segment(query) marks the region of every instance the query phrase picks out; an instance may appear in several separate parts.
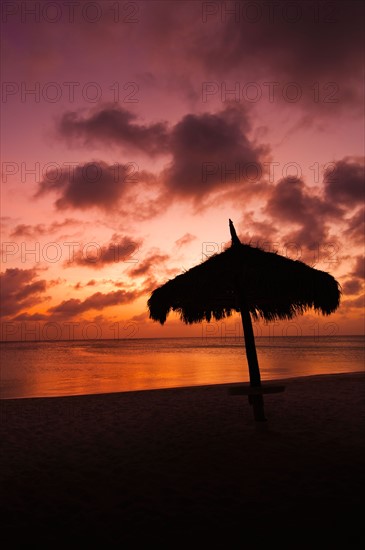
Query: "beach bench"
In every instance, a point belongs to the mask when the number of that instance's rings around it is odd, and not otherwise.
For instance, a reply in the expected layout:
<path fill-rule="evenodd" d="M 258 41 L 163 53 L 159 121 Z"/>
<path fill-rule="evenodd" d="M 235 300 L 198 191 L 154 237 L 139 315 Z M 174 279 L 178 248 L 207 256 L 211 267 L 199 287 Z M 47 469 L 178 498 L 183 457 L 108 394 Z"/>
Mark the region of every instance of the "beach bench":
<path fill-rule="evenodd" d="M 282 392 L 286 389 L 284 385 L 272 384 L 266 384 L 261 386 L 253 387 L 249 385 L 245 384 L 246 385 L 238 385 L 232 386 L 228 388 L 228 393 L 235 396 L 240 395 L 247 395 L 248 397 L 249 404 L 253 407 L 254 419 L 259 422 L 266 421 L 266 418 L 264 412 L 264 405 L 263 394 L 278 393 Z"/>
<path fill-rule="evenodd" d="M 247 396 L 255 395 L 259 395 L 271 393 L 279 393 L 285 391 L 285 385 L 270 384 L 266 384 L 258 387 L 253 387 L 249 385 L 240 385 L 232 386 L 228 389 L 229 395 L 249 395 Z"/>

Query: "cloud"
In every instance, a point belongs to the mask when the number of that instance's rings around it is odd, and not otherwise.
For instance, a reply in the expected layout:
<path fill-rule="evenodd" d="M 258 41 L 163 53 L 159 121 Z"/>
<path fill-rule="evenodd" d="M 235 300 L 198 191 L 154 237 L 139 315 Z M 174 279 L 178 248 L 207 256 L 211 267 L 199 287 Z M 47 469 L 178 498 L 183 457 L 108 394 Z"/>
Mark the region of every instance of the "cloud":
<path fill-rule="evenodd" d="M 11 320 L 14 321 L 21 321 L 25 322 L 32 321 L 46 321 L 50 318 L 47 315 L 38 313 L 31 314 L 25 313 L 21 313 Z"/>
<path fill-rule="evenodd" d="M 0 275 L 1 314 L 3 316 L 13 315 L 25 309 L 38 304 L 48 299 L 44 294 L 47 288 L 47 282 L 43 279 L 38 279 L 38 273 L 37 269 L 30 269 L 10 268 Z"/>
<path fill-rule="evenodd" d="M 328 229 L 325 223 L 331 219 L 337 219 L 343 215 L 343 211 L 337 206 L 323 200 L 320 196 L 316 195 L 307 187 L 302 179 L 289 177 L 281 179 L 272 189 L 271 194 L 265 208 L 265 213 L 269 214 L 272 218 L 273 224 L 282 231 L 287 229 L 288 225 L 299 226 L 299 228 L 287 234 L 286 237 L 288 241 L 294 242 L 301 246 L 306 245 L 310 247 L 315 243 L 320 243 L 325 241 L 328 236 Z"/>
<path fill-rule="evenodd" d="M 364 159 L 359 159 L 355 160 L 349 157 L 348 157 L 334 163 L 332 167 L 325 172 L 324 179 L 325 197 L 334 204 L 343 205 L 351 208 L 364 203 L 365 195 L 365 182 Z"/>
<path fill-rule="evenodd" d="M 79 290 L 87 286 L 94 286 L 96 285 L 96 281 L 93 279 L 92 279 L 88 281 L 88 282 L 84 284 L 80 282 L 76 283 L 73 288 L 76 290 Z"/>
<path fill-rule="evenodd" d="M 245 192 L 253 194 L 259 188 L 252 183 L 252 170 L 256 173 L 263 159 L 268 156 L 269 146 L 253 142 L 248 135 L 252 127 L 245 109 L 231 107 L 218 113 L 188 114 L 169 128 L 163 122 L 147 127 L 134 123 L 132 132 L 120 130 L 121 121 L 132 121 L 135 117 L 125 109 L 117 108 L 112 109 L 102 108 L 98 112 L 83 118 L 81 123 L 77 115 L 66 113 L 63 118 L 64 123 L 59 129 L 61 138 L 71 134 L 87 134 L 87 139 L 100 139 L 107 133 L 109 141 L 128 143 L 152 157 L 159 154 L 171 157 L 171 161 L 167 163 L 159 176 L 143 173 L 142 178 L 160 194 L 157 200 L 139 206 L 138 211 L 147 210 L 145 217 L 151 217 L 157 213 L 162 201 L 166 204 L 179 197 L 193 198 L 198 201 L 212 191 L 229 189 L 233 184 L 236 188 L 244 186 Z M 114 168 L 99 162 L 100 171 L 103 175 L 103 181 L 85 182 L 88 169 L 93 177 L 92 166 L 77 167 L 72 181 L 60 179 L 54 183 L 52 173 L 50 182 L 42 182 L 38 192 L 38 196 L 48 191 L 62 191 L 63 196 L 55 205 L 60 209 L 69 206 L 87 208 L 91 206 L 110 207 L 122 196 L 124 185 L 114 185 Z M 104 131 L 100 135 L 100 125 Z M 103 143 L 107 145 L 107 141 L 103 139 Z"/>
<path fill-rule="evenodd" d="M 67 218 L 61 222 L 54 222 L 48 226 L 44 224 L 28 225 L 30 224 L 18 224 L 14 229 L 10 235 L 10 237 L 15 237 L 36 238 L 44 235 L 48 236 L 58 232 L 61 229 L 74 225 L 78 225 L 80 223 L 76 220 Z"/>
<path fill-rule="evenodd" d="M 344 295 L 348 294 L 351 295 L 356 294 L 361 290 L 362 286 L 361 282 L 356 278 L 352 279 L 350 279 L 345 282 L 342 286 L 342 290 Z"/>
<path fill-rule="evenodd" d="M 360 255 L 358 256 L 357 256 L 355 260 L 355 264 L 353 270 L 351 274 L 355 277 L 362 279 L 365 278 L 365 257 Z"/>
<path fill-rule="evenodd" d="M 171 201 L 162 191 L 162 186 L 154 174 L 140 169 L 135 162 L 108 164 L 103 161 L 91 161 L 83 164 L 68 166 L 62 170 L 57 169 L 48 171 L 45 177 L 38 184 L 37 192 L 32 197 L 37 200 L 50 194 L 58 195 L 59 197 L 54 204 L 58 211 L 63 211 L 67 209 L 77 209 L 85 211 L 95 209 L 108 213 L 116 213 L 121 216 L 142 220 L 149 219 L 159 214 Z M 16 230 L 16 236 L 32 236 L 38 234 L 46 234 L 47 229 L 55 232 L 62 226 L 51 224 L 48 228 L 41 224 L 34 226 L 21 224 Z M 68 219 L 67 225 L 72 223 L 73 219 Z"/>
<path fill-rule="evenodd" d="M 110 242 L 102 246 L 95 242 L 87 243 L 80 250 L 75 253 L 72 261 L 68 261 L 64 263 L 64 267 L 72 267 L 75 265 L 92 268 L 100 269 L 109 264 L 123 262 L 135 264 L 138 260 L 138 252 L 142 243 L 142 239 L 135 239 L 115 233 L 111 238 Z"/>
<path fill-rule="evenodd" d="M 205 25 L 200 36 L 194 36 L 189 49 L 192 59 L 200 60 L 207 71 L 213 75 L 218 74 L 223 78 L 230 74 L 245 74 L 245 82 L 258 80 L 276 82 L 279 90 L 281 83 L 293 83 L 298 85 L 307 99 L 306 106 L 323 111 L 327 106 L 338 109 L 344 104 L 351 107 L 362 104 L 363 27 L 364 7 L 361 2 L 351 1 L 345 3 L 340 0 L 329 2 L 312 2 L 302 1 L 292 2 L 220 2 L 208 3 L 211 15 L 207 15 Z M 321 92 L 319 97 L 315 97 L 314 84 L 320 85 Z M 322 84 L 328 84 L 327 90 Z M 336 103 L 330 103 L 334 97 Z"/>
<path fill-rule="evenodd" d="M 73 317 L 90 310 L 100 310 L 112 306 L 130 303 L 136 299 L 139 295 L 139 291 L 131 291 L 119 290 L 117 291 L 112 291 L 106 294 L 98 292 L 83 300 L 73 298 L 63 301 L 56 306 L 49 308 L 48 312 L 54 315 L 60 316 Z"/>
<path fill-rule="evenodd" d="M 38 81 L 48 70 L 70 71 L 70 61 L 75 51 L 83 53 L 83 70 L 105 75 L 105 64 L 115 69 L 116 77 L 122 75 L 127 79 L 129 74 L 145 85 L 143 99 L 149 99 L 148 92 L 160 86 L 177 94 L 183 92 L 188 99 L 199 87 L 196 83 L 201 82 L 202 76 L 224 79 L 233 74 L 245 83 L 259 79 L 263 81 L 298 82 L 304 91 L 312 96 L 312 108 L 324 108 L 323 98 L 330 94 L 326 89 L 317 102 L 313 101 L 313 83 L 326 82 L 338 84 L 341 101 L 353 106 L 354 99 L 361 101 L 361 86 L 355 84 L 362 81 L 363 26 L 364 12 L 362 2 L 337 0 L 310 2 L 306 0 L 291 2 L 281 0 L 252 2 L 231 0 L 216 2 L 174 2 L 174 10 L 167 9 L 166 2 L 139 1 L 136 5 L 138 24 L 124 24 L 120 33 L 121 26 L 113 21 L 114 9 L 103 11 L 103 18 L 94 25 L 81 17 L 81 6 L 75 7 L 77 31 L 64 38 L 68 30 L 67 17 L 53 25 L 46 21 L 36 22 L 30 18 L 20 31 L 28 46 L 26 53 L 15 45 L 20 30 L 9 23 L 16 18 L 11 16 L 4 31 L 7 36 L 9 68 L 20 67 L 21 74 L 27 74 L 29 81 Z M 134 134 L 135 120 L 119 115 L 113 122 L 113 131 L 118 137 L 127 135 L 129 142 Z M 104 130 L 104 118 L 95 114 L 92 123 L 107 140 L 111 129 Z M 82 116 L 76 115 L 77 130 L 82 132 L 90 128 L 91 122 L 85 126 Z M 146 133 L 149 139 L 150 125 L 146 125 Z M 71 117 L 72 132 L 76 131 Z M 62 49 L 66 49 L 67 55 L 61 55 Z M 123 100 L 123 89 L 118 96 Z M 210 10 L 211 16 L 203 17 Z M 78 87 L 77 95 L 82 93 Z M 141 73 L 146 77 L 141 80 Z"/>
<path fill-rule="evenodd" d="M 39 183 L 35 198 L 42 197 L 50 193 L 55 193 L 61 196 L 55 203 L 56 209 L 61 210 L 69 208 L 77 208 L 82 210 L 86 210 L 95 207 L 107 211 L 114 210 L 117 206 L 120 200 L 130 188 L 137 176 L 131 174 L 129 166 L 117 164 L 109 165 L 102 161 L 95 161 L 76 166 L 61 172 L 58 170 L 50 171 L 44 179 Z"/>
<path fill-rule="evenodd" d="M 188 244 L 197 239 L 197 237 L 189 233 L 184 234 L 182 237 L 175 241 L 176 246 L 179 248 L 180 248 L 187 245 Z"/>
<path fill-rule="evenodd" d="M 80 281 L 73 285 L 72 286 L 75 290 L 79 290 L 87 287 L 96 286 L 102 286 L 107 285 L 108 287 L 113 286 L 118 289 L 128 290 L 127 289 L 133 288 L 133 285 L 127 285 L 125 279 L 120 281 L 113 279 L 102 278 L 100 279 L 92 279 L 85 283 Z"/>
<path fill-rule="evenodd" d="M 348 308 L 349 307 L 355 308 L 359 308 L 363 309 L 365 305 L 365 296 L 364 294 L 356 298 L 350 300 L 346 300 L 343 302 L 343 306 Z"/>
<path fill-rule="evenodd" d="M 364 241 L 365 229 L 365 207 L 356 212 L 352 217 L 347 220 L 347 227 L 344 232 L 344 235 L 348 237 L 354 244 L 363 245 Z"/>
<path fill-rule="evenodd" d="M 172 155 L 172 160 L 162 173 L 166 187 L 170 195 L 187 198 L 192 197 L 199 201 L 211 192 L 218 190 L 225 190 L 231 186 L 240 187 L 250 195 L 258 189 L 250 180 L 250 168 L 256 170 L 268 154 L 269 150 L 268 146 L 259 145 L 251 141 L 248 136 L 250 125 L 247 115 L 242 109 L 228 108 L 218 113 L 188 114 L 171 129 L 171 136 L 170 151 Z"/>
<path fill-rule="evenodd" d="M 143 312 L 143 313 L 135 315 L 131 317 L 130 321 L 139 323 L 143 323 L 149 320 L 149 313 L 147 312 Z"/>
<path fill-rule="evenodd" d="M 271 244 L 273 247 L 278 241 L 278 233 L 277 228 L 275 228 L 271 220 L 266 219 L 260 220 L 255 219 L 255 212 L 249 211 L 244 214 L 241 222 L 237 226 L 239 230 L 239 237 L 242 243 L 251 244 L 251 245 L 267 249 L 267 246 Z"/>
<path fill-rule="evenodd" d="M 66 217 L 63 221 L 57 221 L 47 224 L 43 223 L 35 224 L 22 224 L 12 225 L 13 228 L 11 234 L 9 230 L 9 236 L 14 238 L 33 239 L 50 236 L 55 234 L 59 234 L 58 237 L 61 238 L 70 239 L 71 235 L 79 238 L 83 230 L 88 231 L 91 227 L 94 231 L 96 227 L 101 227 L 103 231 L 106 227 L 109 230 L 114 228 L 114 223 L 107 218 L 101 218 L 100 216 L 95 218 L 91 217 L 86 220 Z M 72 231 L 63 231 L 64 229 L 72 226 Z"/>
<path fill-rule="evenodd" d="M 150 254 L 134 268 L 129 271 L 130 276 L 137 277 L 150 274 L 150 272 L 154 272 L 157 268 L 164 264 L 169 258 L 169 256 L 165 254 L 162 254 L 158 251 Z"/>
<path fill-rule="evenodd" d="M 165 282 L 165 278 L 160 282 L 152 275 L 146 278 L 143 282 L 142 288 L 141 291 L 142 294 L 147 294 L 149 295 L 155 289 L 163 283 Z"/>
<path fill-rule="evenodd" d="M 58 131 L 61 136 L 72 141 L 76 141 L 84 146 L 88 146 L 96 142 L 106 145 L 115 144 L 122 146 L 128 150 L 141 152 L 153 157 L 168 152 L 168 146 L 169 138 L 167 124 L 166 122 L 161 122 L 146 124 L 136 123 L 137 116 L 124 108 L 106 106 L 87 117 L 83 117 L 77 112 L 67 112 L 63 114 L 58 126 Z"/>

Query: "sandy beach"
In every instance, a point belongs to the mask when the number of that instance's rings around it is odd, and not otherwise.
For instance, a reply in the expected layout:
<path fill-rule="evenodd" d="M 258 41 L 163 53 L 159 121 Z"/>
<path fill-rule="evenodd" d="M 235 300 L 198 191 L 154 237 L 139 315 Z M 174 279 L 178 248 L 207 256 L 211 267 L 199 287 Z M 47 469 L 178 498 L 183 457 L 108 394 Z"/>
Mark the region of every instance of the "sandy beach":
<path fill-rule="evenodd" d="M 139 542 L 145 547 L 156 542 L 166 548 L 186 547 L 202 539 L 206 545 L 214 541 L 230 546 L 254 548 L 275 541 L 286 548 L 315 547 L 318 530 L 327 543 L 343 540 L 347 548 L 354 548 L 362 529 L 356 514 L 363 507 L 365 459 L 365 377 L 363 373 L 316 376 L 286 380 L 284 393 L 265 396 L 267 423 L 255 423 L 246 396 L 229 396 L 227 385 L 183 388 L 71 397 L 1 400 L 1 539 L 8 549 L 26 543 L 61 545 L 92 542 L 99 546 L 134 548 Z"/>

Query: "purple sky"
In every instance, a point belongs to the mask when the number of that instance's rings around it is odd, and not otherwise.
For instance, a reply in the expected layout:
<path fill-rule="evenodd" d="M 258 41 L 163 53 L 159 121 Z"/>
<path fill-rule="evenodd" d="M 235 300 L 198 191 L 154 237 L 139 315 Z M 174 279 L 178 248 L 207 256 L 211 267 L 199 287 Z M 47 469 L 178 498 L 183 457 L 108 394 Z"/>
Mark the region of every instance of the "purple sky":
<path fill-rule="evenodd" d="M 186 327 L 175 317 L 162 328 L 148 320 L 146 302 L 153 288 L 197 263 L 229 241 L 228 218 L 232 218 L 242 240 L 306 262 L 334 275 L 342 285 L 343 295 L 339 311 L 327 320 L 310 313 L 296 320 L 294 332 L 312 334 L 314 325 L 321 335 L 335 330 L 337 335 L 363 332 L 364 183 L 363 34 L 363 4 L 359 2 L 221 2 L 159 1 L 105 2 L 2 2 L 2 301 L 2 339 L 22 339 L 34 331 L 46 337 L 68 337 L 63 328 L 73 326 L 77 335 L 84 323 L 95 324 L 97 337 L 114 337 L 109 326 L 134 327 L 137 336 L 201 335 L 201 327 Z M 277 335 L 289 332 L 284 322 L 276 328 Z"/>

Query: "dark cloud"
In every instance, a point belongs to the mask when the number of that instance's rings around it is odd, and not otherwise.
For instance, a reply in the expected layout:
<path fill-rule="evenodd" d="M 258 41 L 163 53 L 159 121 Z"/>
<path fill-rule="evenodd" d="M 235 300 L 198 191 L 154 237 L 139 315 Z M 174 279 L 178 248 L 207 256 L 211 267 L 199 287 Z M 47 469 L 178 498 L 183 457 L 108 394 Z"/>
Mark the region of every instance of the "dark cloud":
<path fill-rule="evenodd" d="M 136 299 L 139 295 L 139 291 L 131 291 L 119 290 L 117 291 L 113 291 L 105 294 L 98 292 L 83 300 L 72 298 L 62 302 L 56 306 L 49 308 L 48 312 L 54 315 L 65 317 L 73 317 L 92 309 L 100 310 L 112 306 L 130 303 Z"/>
<path fill-rule="evenodd" d="M 171 203 L 171 199 L 163 191 L 159 181 L 154 175 L 144 170 L 140 170 L 136 162 L 129 162 L 124 165 L 117 163 L 110 165 L 102 161 L 91 161 L 84 164 L 68 167 L 61 171 L 59 170 L 49 171 L 46 176 L 38 185 L 34 198 L 37 199 L 49 194 L 54 194 L 60 196 L 54 203 L 57 210 L 62 211 L 68 209 L 90 210 L 95 208 L 104 212 L 117 214 L 127 218 L 131 216 L 135 219 L 142 220 L 149 219 L 158 215 L 162 209 Z M 36 236 L 37 232 L 41 234 L 46 234 L 48 228 L 53 232 L 58 231 L 62 225 L 52 224 L 47 227 L 40 224 L 38 226 L 20 225 L 17 230 L 17 236 Z M 68 220 L 66 225 L 71 224 L 72 220 Z"/>
<path fill-rule="evenodd" d="M 355 277 L 362 279 L 365 278 L 365 257 L 360 255 L 356 257 L 354 266 L 353 270 L 351 274 Z"/>
<path fill-rule="evenodd" d="M 184 234 L 182 237 L 175 241 L 176 246 L 179 248 L 180 248 L 190 243 L 195 240 L 196 240 L 197 237 L 189 233 Z"/>
<path fill-rule="evenodd" d="M 83 288 L 94 286 L 107 285 L 110 287 L 112 285 L 117 288 L 120 289 L 126 290 L 127 288 L 126 282 L 125 279 L 120 281 L 116 281 L 115 279 L 109 279 L 103 278 L 101 279 L 92 279 L 85 283 L 79 282 L 74 285 L 73 286 L 74 289 L 79 290 Z"/>
<path fill-rule="evenodd" d="M 92 279 L 85 284 L 81 282 L 76 283 L 73 288 L 76 290 L 79 290 L 85 287 L 90 286 L 94 286 L 96 285 L 96 281 L 93 279 Z"/>
<path fill-rule="evenodd" d="M 146 124 L 136 122 L 137 116 L 129 111 L 120 107 L 119 108 L 106 106 L 87 117 L 82 117 L 78 112 L 66 112 L 62 117 L 58 127 L 59 134 L 68 139 L 76 139 L 86 147 L 95 142 L 101 143 L 105 145 L 115 144 L 123 146 L 127 149 L 142 152 L 150 156 L 167 153 L 168 149 L 169 136 L 166 122 L 162 122 Z"/>
<path fill-rule="evenodd" d="M 18 224 L 10 235 L 10 237 L 15 237 L 36 238 L 42 236 L 46 236 L 54 234 L 63 229 L 67 227 L 79 224 L 78 220 L 66 218 L 63 222 L 54 222 L 48 226 L 44 224 L 28 225 L 30 224 Z"/>
<path fill-rule="evenodd" d="M 115 233 L 108 244 L 102 246 L 94 242 L 85 244 L 82 248 L 74 254 L 73 261 L 64 263 L 65 267 L 71 267 L 75 265 L 100 269 L 109 264 L 124 262 L 133 264 L 138 262 L 138 252 L 142 243 L 141 239 L 133 239 L 127 236 L 122 236 Z"/>
<path fill-rule="evenodd" d="M 315 243 L 320 243 L 325 241 L 328 237 L 328 229 L 326 225 L 327 220 L 337 219 L 343 215 L 343 211 L 330 203 L 325 201 L 319 196 L 312 194 L 302 179 L 288 177 L 281 180 L 273 187 L 264 211 L 271 216 L 275 227 L 281 229 L 281 225 L 286 228 L 288 224 L 300 227 L 287 235 L 287 240 L 294 242 L 301 246 L 305 245 L 310 247 Z"/>
<path fill-rule="evenodd" d="M 63 170 L 61 173 L 57 170 L 49 172 L 46 178 L 41 181 L 38 186 L 38 190 L 35 197 L 38 198 L 52 192 L 61 196 L 55 203 L 57 210 L 63 210 L 67 208 L 77 208 L 83 210 L 89 209 L 95 207 L 100 209 L 109 211 L 116 208 L 121 198 L 128 190 L 133 183 L 135 175 L 131 175 L 129 167 L 118 164 L 109 165 L 101 161 L 95 161 L 72 167 L 68 170 Z"/>
<path fill-rule="evenodd" d="M 135 187 L 131 189 L 130 195 L 124 200 L 120 211 L 120 215 L 127 219 L 133 219 L 133 221 L 143 221 L 152 219 L 164 213 L 171 204 L 173 200 L 173 197 L 168 195 L 162 185 L 158 177 L 150 177 L 150 174 L 146 178 L 146 186 L 139 189 Z"/>
<path fill-rule="evenodd" d="M 42 224 L 38 224 L 37 226 L 33 226 L 28 224 L 18 224 L 10 234 L 10 237 L 15 237 L 13 238 L 20 237 L 33 238 L 37 235 L 38 236 L 42 234 L 43 230 L 46 227 Z"/>
<path fill-rule="evenodd" d="M 138 24 L 124 24 L 123 29 L 113 21 L 114 9 L 106 9 L 101 20 L 94 25 L 80 18 L 81 8 L 77 7 L 76 32 L 68 33 L 67 17 L 54 25 L 44 21 L 40 23 L 29 17 L 21 30 L 12 27 L 17 17 L 10 17 L 3 31 L 7 34 L 9 68 L 19 66 L 22 74 L 32 74 L 32 80 L 38 81 L 46 71 L 69 68 L 74 52 L 83 52 L 83 70 L 105 75 L 105 65 L 115 68 L 115 78 L 121 82 L 125 66 L 138 75 L 137 80 L 145 85 L 145 94 L 159 86 L 177 93 L 183 89 L 186 95 L 197 91 L 196 81 L 206 74 L 215 79 L 223 79 L 233 72 L 239 75 L 244 83 L 257 80 L 268 81 L 298 82 L 312 94 L 311 88 L 315 82 L 333 82 L 338 84 L 342 101 L 352 104 L 354 98 L 361 99 L 361 86 L 357 87 L 353 82 L 362 81 L 363 26 L 364 14 L 362 2 L 347 0 L 314 1 L 298 0 L 291 2 L 280 0 L 270 1 L 216 0 L 212 2 L 174 2 L 174 10 L 164 1 L 140 1 L 135 5 L 138 12 Z M 134 134 L 134 120 L 119 114 L 113 122 L 113 136 Z M 112 130 L 104 127 L 104 117 L 96 114 L 92 121 L 107 140 Z M 79 124 L 76 128 L 72 125 L 72 134 L 89 127 L 91 123 L 83 125 L 83 118 L 77 115 L 76 120 Z M 18 33 L 28 46 L 26 53 L 17 45 Z M 204 19 L 205 10 L 214 13 Z M 63 48 L 65 56 L 59 55 Z"/>
<path fill-rule="evenodd" d="M 256 144 L 248 137 L 251 127 L 247 114 L 242 108 L 230 107 L 218 113 L 188 114 L 169 129 L 162 123 L 155 125 L 164 128 L 163 132 L 147 131 L 145 126 L 133 125 L 134 131 L 123 133 L 123 141 L 143 150 L 147 155 L 164 154 L 173 158 L 157 179 L 151 174 L 144 173 L 143 178 L 148 181 L 149 186 L 160 192 L 158 200 L 139 205 L 137 211 L 143 218 L 155 216 L 162 202 L 168 204 L 175 196 L 192 197 L 198 200 L 210 192 L 221 188 L 226 190 L 229 186 L 244 187 L 248 194 L 257 190 L 253 184 L 252 171 L 257 175 L 257 170 L 261 169 L 262 161 L 269 152 L 268 146 Z M 100 163 L 103 173 L 103 180 L 87 183 L 85 174 L 87 166 L 76 169 L 72 182 L 64 178 L 54 182 L 51 175 L 51 182 L 41 182 L 38 196 L 50 190 L 62 192 L 62 196 L 55 205 L 60 209 L 70 206 L 82 208 L 87 208 L 91 206 L 110 207 L 118 200 L 123 192 L 123 185 L 115 185 L 114 168 Z M 102 120 L 103 133 L 110 126 L 109 139 L 119 143 L 121 133 L 115 130 L 115 120 L 133 120 L 134 116 L 124 109 L 100 109 L 96 121 Z M 99 125 L 95 123 L 95 114 L 83 119 L 81 128 L 87 128 L 88 139 L 99 137 Z M 64 115 L 68 128 L 79 128 L 76 113 Z M 66 137 L 72 130 L 65 131 L 64 124 L 61 128 L 61 136 Z M 165 187 L 160 188 L 163 181 Z"/>
<path fill-rule="evenodd" d="M 149 313 L 147 312 L 143 312 L 143 313 L 135 315 L 132 317 L 131 317 L 130 321 L 139 323 L 143 323 L 148 321 L 149 317 Z"/>
<path fill-rule="evenodd" d="M 302 0 L 294 2 L 281 1 L 269 2 L 209 2 L 212 15 L 206 17 L 206 22 L 201 34 L 193 37 L 193 44 L 189 49 L 193 57 L 202 60 L 205 68 L 212 74 L 245 74 L 245 82 L 258 79 L 280 83 L 294 82 L 298 84 L 311 101 L 313 109 L 319 106 L 323 109 L 326 105 L 322 99 L 337 97 L 336 110 L 343 103 L 350 105 L 356 101 L 361 103 L 361 88 L 364 44 L 363 34 L 364 7 L 362 2 L 353 1 L 311 2 Z M 333 86 L 321 91 L 320 97 L 315 102 L 314 83 L 329 83 Z M 337 90 L 336 94 L 331 96 L 332 90 Z M 230 9 L 235 15 L 227 13 Z"/>
<path fill-rule="evenodd" d="M 344 232 L 344 236 L 345 235 L 355 244 L 359 245 L 363 245 L 364 241 L 365 229 L 365 208 L 362 208 L 356 212 L 351 218 L 347 220 L 347 227 Z"/>
<path fill-rule="evenodd" d="M 241 222 L 237 226 L 239 230 L 239 237 L 242 242 L 254 246 L 267 249 L 267 247 L 270 243 L 274 248 L 279 241 L 277 229 L 273 225 L 272 220 L 259 220 L 255 219 L 255 212 L 251 211 L 245 213 Z"/>
<path fill-rule="evenodd" d="M 151 275 L 144 280 L 141 292 L 146 295 L 152 293 L 152 291 L 165 282 L 167 282 L 166 281 L 165 277 L 163 280 L 159 281 L 153 276 L 155 275 Z"/>
<path fill-rule="evenodd" d="M 143 260 L 137 264 L 135 268 L 134 268 L 129 271 L 130 276 L 138 277 L 143 275 L 147 275 L 152 273 L 162 265 L 169 259 L 169 255 L 158 253 L 160 252 L 156 252 L 150 254 Z"/>
<path fill-rule="evenodd" d="M 125 281 L 106 280 L 105 280 L 102 280 L 102 283 L 108 283 L 112 284 L 117 288 L 124 288 L 125 286 Z"/>
<path fill-rule="evenodd" d="M 211 192 L 219 189 L 224 190 L 229 186 L 244 187 L 248 194 L 255 192 L 255 187 L 250 169 L 256 171 L 269 151 L 268 146 L 258 145 L 252 142 L 247 135 L 250 129 L 250 124 L 246 113 L 240 109 L 229 108 L 221 112 L 214 114 L 206 113 L 198 115 L 188 114 L 172 128 L 170 150 L 172 157 L 172 161 L 164 171 L 163 176 L 168 191 L 172 196 L 193 197 L 199 200 Z"/>
<path fill-rule="evenodd" d="M 58 277 L 57 279 L 52 279 L 47 281 L 47 285 L 49 289 L 50 288 L 59 285 L 64 284 L 66 281 L 66 279 Z"/>
<path fill-rule="evenodd" d="M 45 321 L 49 320 L 49 316 L 45 315 L 46 314 L 34 313 L 35 314 L 21 313 L 11 320 L 14 321 L 21 321 L 25 322 L 32 321 Z"/>
<path fill-rule="evenodd" d="M 365 296 L 364 294 L 356 298 L 350 300 L 346 300 L 343 302 L 343 306 L 346 307 L 359 308 L 363 309 L 365 305 Z"/>
<path fill-rule="evenodd" d="M 10 268 L 0 275 L 1 314 L 3 316 L 13 315 L 25 309 L 41 303 L 48 298 L 44 294 L 47 288 L 47 282 L 42 279 L 38 279 L 38 271 L 35 269 L 28 269 Z"/>
<path fill-rule="evenodd" d="M 364 159 L 352 159 L 348 157 L 336 162 L 325 173 L 324 177 L 325 195 L 327 200 L 334 204 L 343 205 L 351 208 L 364 203 L 365 195 L 365 182 Z"/>
<path fill-rule="evenodd" d="M 352 279 L 350 279 L 345 282 L 342 286 L 342 290 L 343 294 L 348 295 L 346 294 L 351 295 L 356 294 L 361 290 L 362 286 L 361 282 L 356 278 Z"/>

